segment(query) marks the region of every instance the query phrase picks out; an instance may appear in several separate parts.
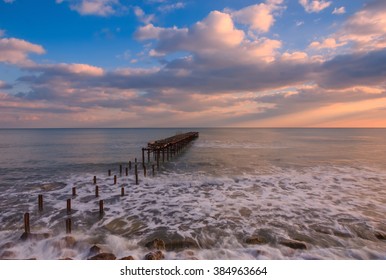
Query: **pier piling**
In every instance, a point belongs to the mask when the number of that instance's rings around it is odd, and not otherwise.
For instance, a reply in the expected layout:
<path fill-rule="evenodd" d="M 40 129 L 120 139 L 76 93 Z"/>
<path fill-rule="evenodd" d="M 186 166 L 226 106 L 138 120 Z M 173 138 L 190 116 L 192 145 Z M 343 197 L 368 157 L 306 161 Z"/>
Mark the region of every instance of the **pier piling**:
<path fill-rule="evenodd" d="M 72 222 L 71 218 L 67 218 L 66 221 L 66 234 L 71 234 L 72 228 Z"/>
<path fill-rule="evenodd" d="M 67 214 L 71 214 L 71 199 L 67 199 Z"/>
<path fill-rule="evenodd" d="M 38 195 L 38 207 L 39 211 L 43 211 L 43 195 L 39 194 L 41 195 Z"/>
<path fill-rule="evenodd" d="M 31 233 L 30 232 L 30 216 L 28 212 L 24 214 L 24 232 L 27 234 Z"/>

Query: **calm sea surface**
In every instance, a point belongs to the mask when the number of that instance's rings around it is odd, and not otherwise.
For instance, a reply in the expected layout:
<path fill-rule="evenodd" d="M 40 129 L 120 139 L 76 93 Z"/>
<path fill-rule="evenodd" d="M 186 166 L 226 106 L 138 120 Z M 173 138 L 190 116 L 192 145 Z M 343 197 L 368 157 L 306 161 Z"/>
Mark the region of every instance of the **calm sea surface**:
<path fill-rule="evenodd" d="M 156 238 L 166 242 L 165 259 L 386 259 L 386 129 L 226 129 L 52 129 L 0 130 L 0 258 L 23 259 L 29 258 L 46 259 L 86 259 L 90 257 L 89 248 L 96 244 L 104 252 L 112 252 L 119 258 L 130 255 L 139 260 L 151 250 L 145 247 L 146 243 Z M 141 150 L 148 142 L 191 130 L 198 131 L 201 135 L 181 153 L 170 161 L 163 163 L 154 178 L 149 170 L 146 179 L 140 168 L 139 185 L 135 185 L 133 170 L 127 176 L 119 174 L 119 164 L 125 169 L 129 161 L 142 160 Z M 49 238 L 20 241 L 23 230 L 23 215 L 27 211 L 31 217 L 31 232 L 36 233 L 50 233 Z M 65 221 L 70 215 L 73 222 L 72 235 L 77 242 L 69 244 L 65 242 Z M 38 212 L 37 198 L 40 193 L 44 198 L 44 211 Z M 93 176 L 97 176 L 100 197 L 95 198 Z M 105 213 L 101 218 L 98 207 L 100 199 L 104 199 Z M 67 198 L 72 198 L 72 212 L 69 216 L 66 211 Z M 113 176 L 108 176 L 108 169 L 118 176 L 117 186 L 113 184 Z M 71 195 L 73 186 L 78 190 L 75 198 Z M 121 187 L 125 187 L 125 197 L 120 197 Z"/>

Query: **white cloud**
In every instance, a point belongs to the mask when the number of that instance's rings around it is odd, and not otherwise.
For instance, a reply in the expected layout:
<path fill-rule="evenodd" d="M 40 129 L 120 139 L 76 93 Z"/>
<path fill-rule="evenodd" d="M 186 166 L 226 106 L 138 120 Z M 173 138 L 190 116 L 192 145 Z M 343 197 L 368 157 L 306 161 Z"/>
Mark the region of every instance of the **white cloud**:
<path fill-rule="evenodd" d="M 70 2 L 70 8 L 73 10 L 77 11 L 79 14 L 84 15 L 109 16 L 115 14 L 121 6 L 119 0 L 67 0 L 68 1 Z M 55 3 L 61 3 L 66 0 L 61 0 L 60 0 Z"/>
<path fill-rule="evenodd" d="M 154 15 L 152 14 L 146 15 L 145 13 L 140 7 L 136 6 L 135 8 L 134 6 L 134 13 L 138 19 L 140 21 L 146 24 L 148 24 L 154 20 Z"/>
<path fill-rule="evenodd" d="M 165 5 L 163 5 L 159 7 L 158 8 L 159 11 L 164 12 L 169 12 L 174 10 L 181 9 L 185 8 L 186 4 L 182 2 L 177 2 L 177 3 Z"/>
<path fill-rule="evenodd" d="M 347 13 L 346 12 L 345 7 L 341 7 L 339 8 L 335 8 L 332 13 L 332 14 L 336 14 L 338 15 Z"/>
<path fill-rule="evenodd" d="M 6 3 L 12 3 L 16 0 L 2 0 Z"/>
<path fill-rule="evenodd" d="M 46 53 L 42 46 L 30 43 L 24 40 L 13 38 L 2 38 L 0 41 L 0 62 L 11 63 L 9 64 L 25 65 L 29 65 L 34 64 L 28 58 L 28 54 L 31 53 L 41 54 Z"/>
<path fill-rule="evenodd" d="M 283 8 L 283 7 L 279 6 L 284 1 L 280 0 L 269 0 L 265 2 L 267 3 L 262 3 L 249 6 L 237 11 L 231 13 L 234 20 L 240 23 L 244 24 L 249 25 L 251 29 L 261 32 L 268 32 L 273 25 L 275 21 L 274 16 L 274 12 Z"/>
<path fill-rule="evenodd" d="M 299 0 L 299 2 L 304 8 L 307 13 L 317 13 L 329 7 L 332 3 L 331 1 L 319 0 Z"/>
<path fill-rule="evenodd" d="M 309 46 L 309 48 L 318 49 L 335 49 L 342 46 L 346 45 L 346 42 L 342 42 L 338 43 L 334 38 L 327 38 L 321 42 L 313 41 Z"/>

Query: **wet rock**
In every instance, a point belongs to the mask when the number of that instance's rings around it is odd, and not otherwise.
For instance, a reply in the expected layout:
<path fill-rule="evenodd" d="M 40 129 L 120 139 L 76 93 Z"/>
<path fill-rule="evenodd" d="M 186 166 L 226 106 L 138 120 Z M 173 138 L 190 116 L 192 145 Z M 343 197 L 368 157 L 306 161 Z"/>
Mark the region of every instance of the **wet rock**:
<path fill-rule="evenodd" d="M 134 260 L 134 257 L 130 256 L 126 256 L 128 257 L 124 257 L 119 260 Z"/>
<path fill-rule="evenodd" d="M 52 236 L 48 233 L 28 233 L 24 232 L 20 238 L 20 239 L 24 241 L 27 240 L 32 240 L 37 241 L 47 239 L 51 237 Z"/>
<path fill-rule="evenodd" d="M 89 256 L 94 255 L 100 254 L 102 250 L 101 249 L 101 248 L 95 245 L 94 245 L 90 248 L 89 252 Z"/>
<path fill-rule="evenodd" d="M 165 250 L 165 242 L 162 240 L 157 238 L 145 244 L 145 247 L 151 250 L 155 249 L 158 250 Z"/>
<path fill-rule="evenodd" d="M 377 231 L 374 233 L 374 234 L 377 239 L 380 240 L 386 240 L 386 233 L 381 232 Z"/>
<path fill-rule="evenodd" d="M 303 250 L 307 249 L 307 245 L 305 243 L 293 240 L 285 239 L 283 240 L 282 240 L 278 243 L 280 244 L 287 247 L 294 249 L 298 249 Z"/>
<path fill-rule="evenodd" d="M 259 236 L 250 236 L 252 237 L 248 237 L 245 239 L 245 243 L 253 245 L 257 245 L 266 244 L 269 242 L 263 237 Z"/>
<path fill-rule="evenodd" d="M 110 253 L 102 253 L 98 254 L 88 259 L 91 260 L 115 260 L 116 258 L 116 256 L 114 254 Z"/>
<path fill-rule="evenodd" d="M 168 241 L 165 245 L 166 250 L 170 251 L 187 249 L 198 248 L 199 248 L 198 244 L 194 240 L 189 238 L 185 238 L 185 239 L 178 240 L 174 240 Z"/>
<path fill-rule="evenodd" d="M 151 252 L 145 255 L 145 260 L 159 260 L 164 259 L 164 256 L 162 252 L 160 251 L 154 251 L 156 252 Z"/>
<path fill-rule="evenodd" d="M 16 254 L 12 251 L 5 251 L 0 255 L 0 259 L 14 259 L 16 258 Z"/>

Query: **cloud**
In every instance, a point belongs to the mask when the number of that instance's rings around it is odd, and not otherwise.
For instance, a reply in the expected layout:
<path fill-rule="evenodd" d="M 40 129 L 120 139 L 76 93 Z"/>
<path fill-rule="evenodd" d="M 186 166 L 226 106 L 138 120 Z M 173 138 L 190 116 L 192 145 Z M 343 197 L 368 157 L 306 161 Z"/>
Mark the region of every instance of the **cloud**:
<path fill-rule="evenodd" d="M 108 16 L 116 14 L 122 7 L 119 0 L 56 0 L 56 4 L 60 4 L 65 1 L 70 2 L 70 8 L 78 12 L 79 14 L 84 15 Z"/>
<path fill-rule="evenodd" d="M 12 3 L 16 0 L 2 0 L 6 3 Z"/>
<path fill-rule="evenodd" d="M 28 59 L 28 54 L 31 53 L 42 54 L 46 52 L 43 47 L 39 45 L 33 44 L 24 40 L 13 38 L 0 38 L 0 62 L 2 62 L 19 65 L 29 65 L 34 63 Z"/>
<path fill-rule="evenodd" d="M 376 1 L 364 7 L 364 8 L 348 18 L 341 29 L 334 35 L 341 40 L 353 44 L 356 51 L 366 51 L 386 48 L 386 1 Z"/>
<path fill-rule="evenodd" d="M 345 14 L 346 12 L 345 7 L 341 7 L 339 8 L 335 8 L 332 13 L 333 14 L 342 15 L 340 14 Z"/>
<path fill-rule="evenodd" d="M 331 1 L 319 0 L 299 0 L 299 2 L 304 8 L 307 13 L 318 13 L 325 9 L 329 7 L 332 3 Z"/>
<path fill-rule="evenodd" d="M 176 3 L 164 5 L 159 6 L 157 9 L 162 12 L 168 12 L 179 9 L 182 9 L 186 7 L 186 4 L 182 2 L 178 2 Z"/>
<path fill-rule="evenodd" d="M 154 20 L 154 14 L 152 14 L 146 15 L 145 13 L 140 7 L 136 6 L 135 8 L 134 6 L 134 13 L 139 21 L 144 22 L 142 23 L 148 24 Z"/>
<path fill-rule="evenodd" d="M 335 49 L 342 46 L 346 45 L 346 42 L 343 42 L 337 43 L 335 39 L 333 38 L 327 38 L 321 42 L 313 41 L 309 46 L 309 48 L 316 49 Z"/>
<path fill-rule="evenodd" d="M 283 9 L 283 7 L 279 6 L 283 1 L 279 0 L 273 1 L 274 0 L 269 1 L 269 0 L 265 2 L 267 3 L 262 3 L 249 6 L 237 11 L 231 13 L 234 20 L 240 23 L 244 24 L 249 25 L 251 29 L 255 30 L 262 33 L 268 32 L 273 25 L 275 21 L 274 16 L 274 12 Z"/>

